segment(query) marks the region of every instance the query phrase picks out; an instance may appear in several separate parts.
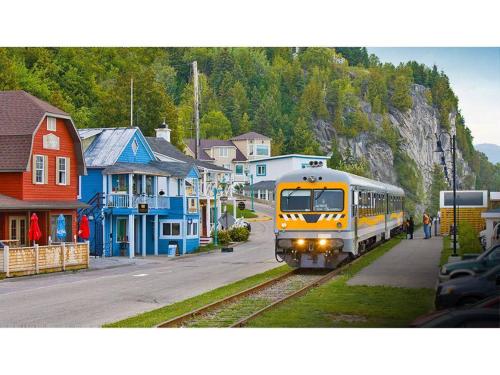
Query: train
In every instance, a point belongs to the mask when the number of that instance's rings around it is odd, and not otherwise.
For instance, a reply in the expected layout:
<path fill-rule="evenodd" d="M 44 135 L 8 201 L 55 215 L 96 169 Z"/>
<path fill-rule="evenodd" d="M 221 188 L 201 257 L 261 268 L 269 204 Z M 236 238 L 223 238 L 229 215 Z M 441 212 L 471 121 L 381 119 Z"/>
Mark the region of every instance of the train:
<path fill-rule="evenodd" d="M 405 193 L 402 188 L 345 172 L 323 167 L 321 162 L 315 161 L 305 168 L 287 173 L 276 181 L 275 190 L 275 209 L 274 226 L 276 259 L 295 268 L 320 268 L 333 269 L 349 258 L 355 258 L 377 244 L 392 237 L 403 230 Z"/>

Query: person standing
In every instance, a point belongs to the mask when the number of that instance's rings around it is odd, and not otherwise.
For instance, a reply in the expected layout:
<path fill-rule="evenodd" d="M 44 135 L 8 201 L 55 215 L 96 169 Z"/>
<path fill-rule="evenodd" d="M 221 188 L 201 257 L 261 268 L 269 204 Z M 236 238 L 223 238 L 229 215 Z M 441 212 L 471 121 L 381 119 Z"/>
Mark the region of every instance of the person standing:
<path fill-rule="evenodd" d="M 408 221 L 408 233 L 410 237 L 410 241 L 411 240 L 413 239 L 414 225 L 413 217 L 411 215 Z"/>
<path fill-rule="evenodd" d="M 429 233 L 428 235 L 429 229 L 429 224 L 430 220 L 429 215 L 425 212 L 424 211 L 423 218 L 423 223 L 424 235 L 424 239 L 428 239 L 429 237 Z"/>

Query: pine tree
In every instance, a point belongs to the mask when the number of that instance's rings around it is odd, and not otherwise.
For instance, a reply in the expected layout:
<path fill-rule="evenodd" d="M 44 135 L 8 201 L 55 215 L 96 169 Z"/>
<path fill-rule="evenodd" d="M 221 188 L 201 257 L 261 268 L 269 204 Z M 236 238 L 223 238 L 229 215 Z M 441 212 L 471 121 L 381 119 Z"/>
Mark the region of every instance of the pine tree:
<path fill-rule="evenodd" d="M 200 132 L 202 138 L 215 139 L 227 139 L 231 138 L 232 134 L 231 124 L 229 120 L 225 117 L 223 113 L 219 111 L 211 111 L 203 116 L 200 121 Z"/>
<path fill-rule="evenodd" d="M 296 153 L 310 155 L 315 155 L 319 154 L 319 145 L 315 139 L 313 133 L 309 128 L 304 118 L 300 117 L 297 122 L 293 128 L 293 132 L 292 137 L 290 141 L 290 146 L 291 152 Z"/>
<path fill-rule="evenodd" d="M 244 134 L 250 132 L 252 128 L 251 123 L 249 117 L 247 113 L 244 113 L 241 119 L 240 124 L 239 130 L 239 134 Z"/>
<path fill-rule="evenodd" d="M 284 153 L 285 143 L 285 136 L 283 131 L 281 128 L 274 132 L 271 143 L 271 156 L 276 156 L 281 155 Z"/>
<path fill-rule="evenodd" d="M 394 91 L 391 98 L 393 105 L 400 110 L 404 112 L 411 108 L 413 104 L 412 98 L 410 94 L 410 80 L 405 75 L 400 75 L 395 78 L 394 84 Z"/>

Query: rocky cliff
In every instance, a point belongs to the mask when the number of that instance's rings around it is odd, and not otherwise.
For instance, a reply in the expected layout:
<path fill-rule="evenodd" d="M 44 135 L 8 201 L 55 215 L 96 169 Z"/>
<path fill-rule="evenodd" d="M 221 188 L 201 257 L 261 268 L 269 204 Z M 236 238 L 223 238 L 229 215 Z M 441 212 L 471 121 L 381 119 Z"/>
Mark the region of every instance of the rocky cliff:
<path fill-rule="evenodd" d="M 417 204 L 417 211 L 421 211 L 427 201 L 432 180 L 431 173 L 435 163 L 440 163 L 440 154 L 434 152 L 436 145 L 435 135 L 439 130 L 439 113 L 437 109 L 427 103 L 424 86 L 413 84 L 411 88 L 411 94 L 413 102 L 412 108 L 404 113 L 390 105 L 388 114 L 391 124 L 401 137 L 399 150 L 414 161 L 423 179 L 423 194 Z M 361 101 L 361 108 L 374 125 L 377 131 L 364 132 L 353 138 L 347 138 L 339 135 L 330 122 L 316 121 L 313 126 L 316 137 L 322 148 L 327 153 L 331 151 L 332 138 L 336 138 L 339 149 L 343 154 L 349 147 L 354 157 L 363 156 L 368 162 L 373 179 L 398 185 L 402 185 L 395 167 L 395 155 L 390 146 L 377 133 L 381 134 L 383 116 L 373 112 L 369 103 Z M 471 168 L 464 160 L 459 149 L 457 155 L 457 167 L 459 184 L 460 188 L 469 188 L 463 185 L 464 176 L 472 174 Z M 450 113 L 451 132 L 455 132 L 455 113 Z M 449 148 L 449 137 L 443 136 L 443 148 Z M 451 161 L 451 154 L 447 153 L 447 160 Z"/>

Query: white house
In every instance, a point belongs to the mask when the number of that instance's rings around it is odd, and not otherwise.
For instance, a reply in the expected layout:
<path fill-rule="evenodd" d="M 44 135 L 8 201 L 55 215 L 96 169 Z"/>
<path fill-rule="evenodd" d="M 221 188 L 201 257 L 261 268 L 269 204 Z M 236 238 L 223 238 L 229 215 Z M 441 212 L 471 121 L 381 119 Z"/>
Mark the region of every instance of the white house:
<path fill-rule="evenodd" d="M 327 168 L 327 160 L 330 159 L 326 156 L 310 155 L 290 154 L 258 159 L 249 161 L 249 174 L 251 183 L 244 188 L 244 195 L 250 196 L 253 190 L 254 198 L 271 201 L 274 201 L 274 189 L 275 181 L 290 171 L 306 168 L 310 168 L 310 162 L 322 163 L 322 168 Z"/>

